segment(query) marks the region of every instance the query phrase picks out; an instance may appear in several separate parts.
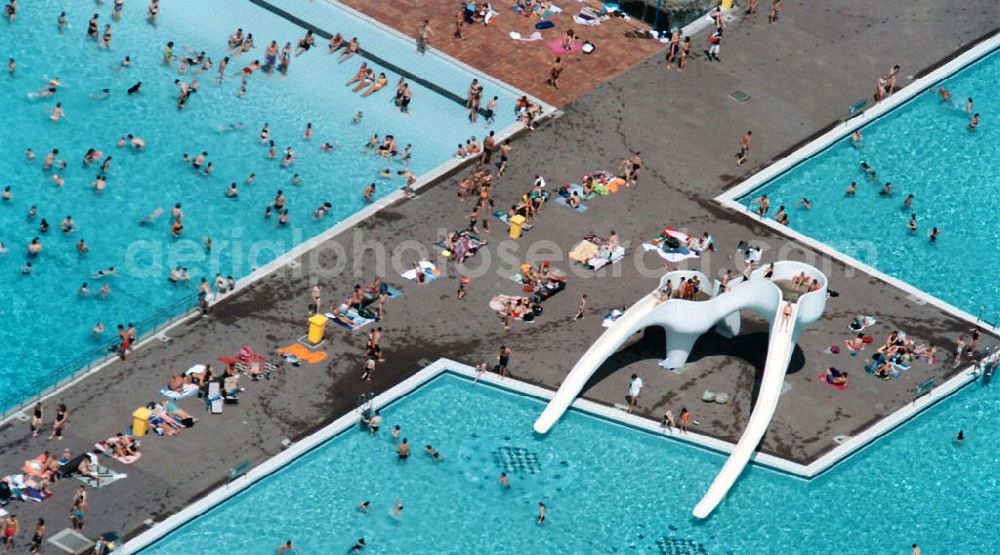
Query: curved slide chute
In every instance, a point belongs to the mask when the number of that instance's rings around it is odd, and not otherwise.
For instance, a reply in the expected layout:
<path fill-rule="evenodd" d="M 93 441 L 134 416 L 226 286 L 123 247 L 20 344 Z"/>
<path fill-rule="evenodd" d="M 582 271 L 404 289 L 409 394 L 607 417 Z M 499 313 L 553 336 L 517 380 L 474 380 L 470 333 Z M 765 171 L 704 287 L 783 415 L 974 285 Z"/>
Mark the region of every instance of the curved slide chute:
<path fill-rule="evenodd" d="M 751 458 L 765 433 L 776 409 L 782 390 L 784 377 L 794 346 L 792 326 L 784 324 L 784 320 L 779 315 L 772 324 L 768 345 L 768 352 L 759 393 L 744 431 L 727 460 L 703 497 L 693 510 L 693 515 L 698 518 L 707 518 L 723 500 Z M 792 305 L 791 323 L 795 321 L 798 306 Z"/>
<path fill-rule="evenodd" d="M 826 276 L 808 264 L 790 261 L 774 263 L 772 278 L 765 278 L 763 268 L 754 271 L 748 280 L 736 284 L 704 301 L 674 299 L 660 302 L 655 291 L 645 296 L 627 310 L 584 354 L 573 367 L 533 426 L 536 432 L 546 434 L 562 416 L 603 362 L 614 353 L 635 333 L 649 326 L 663 326 L 667 332 L 667 368 L 683 367 L 697 338 L 714 326 L 722 335 L 733 336 L 739 332 L 740 311 L 748 309 L 767 319 L 770 325 L 768 352 L 761 388 L 747 427 L 723 468 L 693 513 L 700 518 L 706 518 L 724 498 L 750 459 L 767 429 L 780 397 L 784 376 L 799 333 L 822 315 L 825 306 L 827 283 Z M 818 285 L 791 303 L 791 316 L 785 320 L 781 314 L 786 304 L 783 292 L 773 281 L 791 280 L 804 274 Z M 661 277 L 660 286 L 696 276 L 703 285 L 712 283 L 703 273 L 692 271 L 673 271 Z"/>

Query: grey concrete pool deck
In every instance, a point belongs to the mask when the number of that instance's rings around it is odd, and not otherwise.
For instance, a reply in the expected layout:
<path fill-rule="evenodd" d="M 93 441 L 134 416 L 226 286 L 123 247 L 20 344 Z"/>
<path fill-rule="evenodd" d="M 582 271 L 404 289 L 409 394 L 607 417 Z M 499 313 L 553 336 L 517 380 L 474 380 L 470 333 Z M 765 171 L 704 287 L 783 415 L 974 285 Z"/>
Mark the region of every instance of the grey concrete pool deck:
<path fill-rule="evenodd" d="M 514 323 L 508 332 L 486 304 L 494 294 L 519 294 L 509 269 L 472 278 L 465 301 L 455 298 L 459 282 L 451 264 L 440 263 L 448 275 L 420 287 L 385 269 L 386 281 L 402 288 L 404 295 L 388 302 L 383 347 L 387 359 L 370 384 L 359 380 L 367 328 L 352 333 L 333 325 L 328 326 L 327 360 L 317 365 L 282 366 L 271 381 L 245 382 L 242 402 L 213 417 L 196 398 L 178 402 L 201 421 L 176 437 L 146 437 L 142 459 L 128 466 L 103 457 L 102 463 L 130 477 L 92 492 L 86 533 L 92 537 L 109 530 L 128 536 L 143 528 L 145 519 L 160 520 L 225 481 L 229 469 L 247 458 L 255 464 L 282 450 L 282 440 L 299 438 L 355 407 L 359 394 L 383 391 L 439 356 L 474 364 L 493 361 L 501 343 L 513 348 L 512 374 L 519 379 L 555 389 L 580 354 L 604 331 L 600 320 L 611 307 L 628 306 L 655 287 L 663 261 L 638 246 L 668 225 L 713 235 L 720 251 L 686 266 L 713 275 L 742 268 L 733 260 L 738 242 L 751 240 L 765 246 L 764 263 L 780 257 L 808 261 L 825 271 L 839 296 L 828 301 L 825 317 L 802 334 L 786 381 L 788 385 L 760 449 L 795 462 L 810 462 L 833 447 L 833 436 L 855 434 L 912 399 L 915 386 L 933 376 L 939 383 L 956 371 L 951 364 L 917 364 L 900 379 L 883 382 L 864 374 L 860 358 L 822 353 L 830 344 L 843 345 L 849 320 L 862 310 L 874 313 L 879 323 L 867 330 L 880 343 L 895 328 L 940 347 L 942 360 L 971 325 L 778 235 L 744 215 L 728 211 L 711 199 L 739 179 L 844 114 L 852 103 L 871 94 L 878 75 L 897 63 L 910 76 L 993 29 L 996 2 L 974 1 L 958 5 L 921 0 L 899 5 L 842 0 L 809 6 L 790 2 L 776 27 L 764 19 L 729 26 L 720 64 L 693 59 L 683 76 L 668 71 L 657 55 L 566 106 L 562 116 L 515 140 L 510 169 L 494 189 L 498 208 L 509 206 L 541 172 L 553 189 L 597 168 L 614 171 L 628 150 L 642 151 L 646 164 L 637 187 L 591 201 L 585 214 L 549 203 L 513 256 L 523 261 L 528 244 L 546 239 L 563 254 L 541 248 L 533 262 L 548 259 L 570 277 L 567 289 L 543 304 L 544 312 L 535 324 Z M 130 425 L 132 410 L 156 398 L 170 374 L 235 353 L 245 343 L 266 354 L 303 336 L 310 288 L 322 269 L 336 266 L 335 250 L 327 245 L 304 257 L 300 264 L 266 277 L 215 306 L 210 316 L 194 319 L 169 332 L 170 341 L 145 346 L 123 363 L 115 363 L 45 403 L 49 422 L 57 402 L 66 402 L 72 411 L 65 440 L 30 439 L 27 423 L 14 421 L 0 430 L 0 469 L 9 474 L 43 450 L 80 452 Z M 583 395 L 604 404 L 622 403 L 629 375 L 636 372 L 647 382 L 638 410 L 658 420 L 665 409 L 690 408 L 699 432 L 732 441 L 742 432 L 765 355 L 767 334 L 762 320 L 747 315 L 742 334 L 733 340 L 704 335 L 683 372 L 667 372 L 657 365 L 664 354 L 663 335 L 654 330 L 610 359 Z M 409 239 L 430 247 L 443 230 L 463 227 L 470 205 L 455 200 L 456 179 L 451 177 L 412 200 L 394 205 L 335 239 L 350 252 L 356 235 L 391 250 Z M 565 254 L 588 231 L 606 236 L 612 228 L 629 244 L 629 256 L 606 273 L 587 275 L 566 261 Z M 50 535 L 64 526 L 77 483 L 54 485 L 54 496 L 42 503 L 15 503 L 12 510 L 28 530 L 39 516 L 48 520 Z M 322 278 L 324 304 L 348 297 L 355 283 L 369 284 L 377 269 L 375 249 L 345 260 L 362 274 Z M 831 365 L 851 372 L 849 389 L 840 392 L 816 380 L 818 372 Z M 743 131 L 755 130 L 750 164 L 737 169 L 733 156 Z M 503 224 L 493 220 L 492 245 L 469 263 L 473 267 L 491 257 L 506 236 Z M 706 388 L 731 394 L 729 405 L 707 405 L 698 400 Z M 581 293 L 590 297 L 585 319 L 572 320 Z M 738 89 L 751 95 L 747 102 L 733 101 L 728 95 Z M 415 250 L 398 253 L 403 264 L 418 259 Z M 695 52 L 704 48 L 704 37 L 693 37 Z"/>

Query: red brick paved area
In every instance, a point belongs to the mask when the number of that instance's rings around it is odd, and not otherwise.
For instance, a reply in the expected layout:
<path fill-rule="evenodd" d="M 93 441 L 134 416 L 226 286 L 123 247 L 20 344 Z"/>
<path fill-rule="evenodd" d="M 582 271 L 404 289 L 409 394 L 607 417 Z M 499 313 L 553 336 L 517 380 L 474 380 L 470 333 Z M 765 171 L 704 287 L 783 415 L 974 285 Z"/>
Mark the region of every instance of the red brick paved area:
<path fill-rule="evenodd" d="M 648 38 L 646 24 L 634 19 L 611 18 L 594 27 L 579 25 L 572 18 L 586 4 L 573 0 L 561 0 L 554 3 L 565 11 L 548 18 L 556 26 L 541 32 L 544 40 L 529 42 L 511 40 L 509 33 L 514 30 L 526 38 L 536 30 L 537 17 L 525 17 L 513 11 L 515 0 L 493 0 L 492 5 L 499 15 L 489 26 L 463 24 L 461 40 L 453 38 L 456 18 L 461 12 L 462 4 L 459 0 L 340 0 L 345 4 L 411 37 L 418 36 L 420 23 L 426 18 L 430 21 L 432 35 L 428 43 L 430 47 L 441 51 L 556 106 L 564 105 L 662 49 L 661 43 Z M 573 29 L 579 40 L 590 40 L 597 48 L 591 55 L 579 53 L 562 56 L 563 71 L 559 91 L 547 85 L 550 69 L 557 55 L 550 50 L 547 43 L 554 40 L 561 40 L 569 28 Z M 647 38 L 633 38 L 638 34 Z"/>

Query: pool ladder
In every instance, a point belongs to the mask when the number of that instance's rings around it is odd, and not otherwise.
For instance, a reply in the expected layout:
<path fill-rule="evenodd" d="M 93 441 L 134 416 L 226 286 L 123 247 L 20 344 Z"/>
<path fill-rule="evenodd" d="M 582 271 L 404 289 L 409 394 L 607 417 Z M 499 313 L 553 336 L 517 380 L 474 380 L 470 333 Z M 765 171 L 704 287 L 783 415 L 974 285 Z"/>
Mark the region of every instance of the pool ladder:
<path fill-rule="evenodd" d="M 358 413 L 362 413 L 366 412 L 372 408 L 373 401 L 375 396 L 375 394 L 371 392 L 367 392 L 360 395 L 358 399 L 356 410 Z"/>

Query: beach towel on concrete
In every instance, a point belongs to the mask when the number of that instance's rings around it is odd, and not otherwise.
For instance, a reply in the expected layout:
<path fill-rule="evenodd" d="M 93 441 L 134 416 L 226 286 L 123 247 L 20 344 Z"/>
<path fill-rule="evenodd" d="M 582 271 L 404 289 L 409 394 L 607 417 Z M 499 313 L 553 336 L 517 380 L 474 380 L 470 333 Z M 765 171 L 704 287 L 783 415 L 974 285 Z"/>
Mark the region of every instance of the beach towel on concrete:
<path fill-rule="evenodd" d="M 209 409 L 212 414 L 222 414 L 224 401 L 221 395 L 221 389 L 220 385 L 216 380 L 209 383 L 206 399 Z"/>
<path fill-rule="evenodd" d="M 826 384 L 834 388 L 842 391 L 848 389 L 848 384 L 834 384 L 827 381 L 823 373 L 818 375 L 817 379 Z"/>
<path fill-rule="evenodd" d="M 159 393 L 168 398 L 175 400 L 186 398 L 196 395 L 198 391 L 198 386 L 194 384 L 183 384 L 181 393 L 167 388 L 162 388 Z"/>
<path fill-rule="evenodd" d="M 584 43 L 580 41 L 574 41 L 568 50 L 564 48 L 561 39 L 555 39 L 547 43 L 550 50 L 553 53 L 557 55 L 564 55 L 577 53 L 583 50 Z"/>
<path fill-rule="evenodd" d="M 616 263 L 623 259 L 625 254 L 625 249 L 620 244 L 609 252 L 601 252 L 596 255 L 589 258 L 584 264 L 584 266 L 594 271 L 599 270 L 605 266 Z"/>
<path fill-rule="evenodd" d="M 430 282 L 440 276 L 441 272 L 437 269 L 435 264 L 427 260 L 422 260 L 418 262 L 420 267 L 423 271 L 425 276 L 425 282 Z M 402 273 L 401 276 L 411 281 L 416 281 L 417 271 L 415 268 Z"/>
<path fill-rule="evenodd" d="M 309 364 L 316 364 L 326 359 L 327 355 L 326 351 L 311 351 L 299 343 L 295 343 L 293 344 L 278 350 L 279 353 L 291 355 Z"/>
<path fill-rule="evenodd" d="M 562 8 L 551 3 L 547 10 L 542 13 L 539 18 L 543 20 L 554 15 L 563 12 Z"/>
<path fill-rule="evenodd" d="M 530 34 L 527 38 L 523 38 L 521 34 L 512 30 L 509 35 L 512 40 L 515 40 L 529 42 L 542 40 L 542 35 L 540 31 L 535 31 Z"/>
<path fill-rule="evenodd" d="M 336 312 L 328 312 L 323 314 L 333 322 L 351 331 L 359 329 L 377 320 L 374 314 L 366 310 L 361 312 L 352 308 L 348 308 L 346 304 L 341 304 L 338 308 Z"/>
<path fill-rule="evenodd" d="M 95 465 L 94 470 L 99 480 L 98 482 L 92 477 L 79 474 L 73 476 L 88 486 L 94 488 L 98 488 L 105 487 L 119 480 L 127 478 L 127 474 L 123 473 L 119 473 L 100 465 Z"/>
<path fill-rule="evenodd" d="M 571 209 L 579 213 L 585 212 L 589 208 L 582 202 L 575 208 L 571 207 L 568 203 L 566 198 L 562 197 L 558 197 L 555 202 L 566 207 Z"/>

